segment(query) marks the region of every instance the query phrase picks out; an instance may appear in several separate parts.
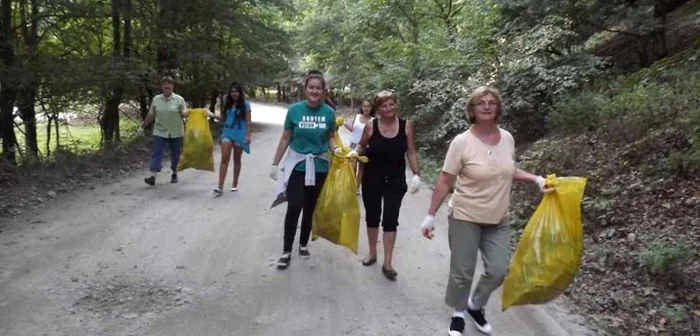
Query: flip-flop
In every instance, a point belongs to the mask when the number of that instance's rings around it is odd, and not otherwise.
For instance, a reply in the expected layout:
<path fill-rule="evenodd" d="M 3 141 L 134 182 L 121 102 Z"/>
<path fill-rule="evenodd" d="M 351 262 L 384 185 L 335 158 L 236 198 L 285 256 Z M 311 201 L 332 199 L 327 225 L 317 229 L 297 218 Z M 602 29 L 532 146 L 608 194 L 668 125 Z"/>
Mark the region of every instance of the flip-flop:
<path fill-rule="evenodd" d="M 388 280 L 395 281 L 396 279 L 397 273 L 396 271 L 387 269 L 383 266 L 382 267 L 382 272 Z"/>
<path fill-rule="evenodd" d="M 370 266 L 376 263 L 377 259 L 376 257 L 374 258 L 362 260 L 362 265 L 365 266 Z"/>

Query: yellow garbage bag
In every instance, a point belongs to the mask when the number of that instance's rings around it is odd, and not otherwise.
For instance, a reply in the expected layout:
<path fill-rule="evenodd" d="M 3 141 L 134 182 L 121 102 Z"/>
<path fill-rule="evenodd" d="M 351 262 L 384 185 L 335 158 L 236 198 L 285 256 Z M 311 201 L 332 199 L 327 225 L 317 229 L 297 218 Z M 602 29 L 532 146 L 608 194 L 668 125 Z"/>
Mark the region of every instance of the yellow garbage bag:
<path fill-rule="evenodd" d="M 198 170 L 215 171 L 214 167 L 213 148 L 214 144 L 207 117 L 207 110 L 203 108 L 199 108 L 190 110 L 185 128 L 185 135 L 182 155 L 179 163 L 177 169 L 179 171 L 189 168 L 193 168 Z"/>
<path fill-rule="evenodd" d="M 313 217 L 312 232 L 312 241 L 322 237 L 335 244 L 346 247 L 357 255 L 358 249 L 359 230 L 360 220 L 360 212 L 357 195 L 357 183 L 350 159 L 345 156 L 351 151 L 348 147 L 343 147 L 341 154 L 331 156 L 331 166 L 324 185 L 319 196 Z M 367 157 L 360 157 L 359 159 L 366 162 Z"/>
<path fill-rule="evenodd" d="M 580 177 L 558 177 L 549 174 L 546 185 L 554 187 L 555 191 L 545 194 L 542 200 L 527 224 L 517 247 L 503 286 L 502 297 L 502 311 L 516 305 L 539 304 L 551 301 L 563 293 L 573 280 L 579 269 L 583 250 L 583 237 L 581 221 L 581 204 L 587 179 Z"/>
<path fill-rule="evenodd" d="M 338 128 L 342 127 L 345 123 L 345 119 L 341 116 L 340 116 L 335 119 L 335 122 L 337 128 Z"/>

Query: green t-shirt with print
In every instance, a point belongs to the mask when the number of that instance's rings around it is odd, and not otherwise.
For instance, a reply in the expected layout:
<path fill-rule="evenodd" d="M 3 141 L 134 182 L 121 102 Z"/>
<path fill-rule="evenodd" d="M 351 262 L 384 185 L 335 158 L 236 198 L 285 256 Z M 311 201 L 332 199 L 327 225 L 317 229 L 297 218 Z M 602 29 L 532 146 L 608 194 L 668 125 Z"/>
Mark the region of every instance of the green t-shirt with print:
<path fill-rule="evenodd" d="M 335 131 L 335 113 L 333 109 L 326 104 L 322 104 L 314 108 L 309 107 L 306 101 L 300 101 L 290 106 L 285 119 L 284 129 L 292 131 L 291 139 L 289 146 L 295 151 L 302 154 L 311 154 L 318 155 L 328 151 L 329 147 L 329 137 L 331 133 Z M 328 162 L 322 159 L 316 158 L 314 163 L 316 172 L 327 172 L 329 168 Z M 305 162 L 301 162 L 294 169 L 298 171 L 305 171 Z"/>

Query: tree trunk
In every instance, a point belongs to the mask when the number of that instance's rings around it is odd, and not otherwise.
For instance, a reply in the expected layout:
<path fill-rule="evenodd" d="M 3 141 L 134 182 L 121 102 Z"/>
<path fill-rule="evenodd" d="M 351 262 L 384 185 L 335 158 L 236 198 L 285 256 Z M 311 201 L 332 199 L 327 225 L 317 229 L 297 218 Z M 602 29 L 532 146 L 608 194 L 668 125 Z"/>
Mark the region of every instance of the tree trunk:
<path fill-rule="evenodd" d="M 16 96 L 16 90 L 8 85 L 3 83 L 2 88 L 0 91 L 0 133 L 2 141 L 3 158 L 14 164 L 16 158 L 15 153 L 17 142 L 14 130 L 14 120 L 13 109 Z"/>
<path fill-rule="evenodd" d="M 36 63 L 36 50 L 38 42 L 38 34 L 39 14 L 37 0 L 31 0 L 30 7 L 30 21 L 27 25 L 26 19 L 26 15 L 22 15 L 22 32 L 25 44 L 28 67 L 24 69 L 25 71 L 25 80 L 24 84 L 19 91 L 19 106 L 20 115 L 23 121 L 25 130 L 25 145 L 28 158 L 37 159 L 39 152 L 37 140 L 36 113 L 35 109 L 37 90 Z M 24 13 L 26 5 L 26 0 L 21 0 L 20 7 Z M 29 29 L 26 29 L 28 25 Z"/>
<path fill-rule="evenodd" d="M 18 106 L 21 118 L 23 120 L 25 136 L 25 148 L 28 157 L 35 159 L 38 158 L 38 147 L 37 136 L 36 119 L 35 104 L 37 91 L 34 85 L 20 89 L 18 99 Z"/>
<path fill-rule="evenodd" d="M 51 154 L 50 146 L 51 142 L 51 130 L 53 118 L 49 117 L 47 118 L 46 133 L 47 138 L 46 143 L 46 155 L 48 158 Z"/>
<path fill-rule="evenodd" d="M 59 116 L 57 111 L 56 114 L 54 116 L 54 122 L 56 137 L 56 147 L 58 150 L 61 146 L 60 137 L 60 129 Z"/>
<path fill-rule="evenodd" d="M 108 99 L 105 108 L 101 123 L 103 130 L 105 144 L 108 145 L 115 141 L 119 143 L 119 107 L 123 91 L 118 88 L 115 88 Z"/>
<path fill-rule="evenodd" d="M 209 110 L 214 113 L 216 113 L 216 109 L 215 111 L 217 101 L 219 94 L 218 90 L 215 89 L 211 91 L 209 102 Z"/>
<path fill-rule="evenodd" d="M 16 163 L 15 150 L 17 142 L 14 130 L 14 105 L 17 95 L 17 91 L 15 83 L 11 83 L 12 76 L 3 73 L 0 77 L 0 137 L 2 140 L 3 157 L 11 163 Z M 13 37 L 12 8 L 12 0 L 0 0 L 0 60 L 4 65 L 6 69 L 14 70 L 15 60 Z"/>
<path fill-rule="evenodd" d="M 148 104 L 145 93 L 141 93 L 139 96 L 139 104 L 140 116 L 141 120 L 145 120 L 146 117 L 149 111 L 148 108 Z"/>
<path fill-rule="evenodd" d="M 448 0 L 444 2 L 436 0 L 434 1 L 438 8 L 440 13 L 438 15 L 443 22 L 451 43 L 454 44 L 458 34 L 453 18 L 460 12 L 464 6 L 463 2 L 459 4 L 452 0 Z"/>
<path fill-rule="evenodd" d="M 278 82 L 277 84 L 277 102 L 280 103 L 282 102 L 282 90 L 283 90 L 280 84 Z"/>
<path fill-rule="evenodd" d="M 169 44 L 168 32 L 170 32 L 173 25 L 177 24 L 178 20 L 178 7 L 171 3 L 173 1 L 163 0 L 157 0 L 158 14 L 154 36 L 157 46 L 157 68 L 160 75 L 164 75 L 167 73 L 174 76 L 174 74 L 170 74 L 171 71 L 177 68 L 177 57 L 175 50 Z"/>
<path fill-rule="evenodd" d="M 153 90 L 149 87 L 148 82 L 148 77 L 144 75 L 144 84 L 142 93 L 139 95 L 140 111 L 141 120 L 145 119 L 149 112 L 149 105 L 152 100 L 154 95 Z"/>
<path fill-rule="evenodd" d="M 655 19 L 659 25 L 652 33 L 652 38 L 650 42 L 654 51 L 655 60 L 657 60 L 668 56 L 668 49 L 667 49 L 666 32 L 667 14 L 678 5 L 672 1 L 669 2 L 665 1 L 659 1 L 657 0 L 654 7 L 654 15 Z"/>
<path fill-rule="evenodd" d="M 124 21 L 124 47 L 123 54 L 124 58 L 128 60 L 131 56 L 131 52 L 133 47 L 132 28 L 132 0 L 122 0 L 124 5 L 123 9 Z"/>
<path fill-rule="evenodd" d="M 124 74 L 118 73 L 115 83 L 110 96 L 107 100 L 104 112 L 102 116 L 101 124 L 104 137 L 104 143 L 109 146 L 113 141 L 120 142 L 119 129 L 119 107 L 123 92 L 123 84 L 121 78 Z M 113 62 L 121 63 L 122 61 L 120 54 L 121 44 L 121 21 L 120 14 L 122 10 L 122 0 L 112 0 L 112 14 L 113 36 Z M 126 52 L 127 47 L 126 42 L 124 47 Z"/>

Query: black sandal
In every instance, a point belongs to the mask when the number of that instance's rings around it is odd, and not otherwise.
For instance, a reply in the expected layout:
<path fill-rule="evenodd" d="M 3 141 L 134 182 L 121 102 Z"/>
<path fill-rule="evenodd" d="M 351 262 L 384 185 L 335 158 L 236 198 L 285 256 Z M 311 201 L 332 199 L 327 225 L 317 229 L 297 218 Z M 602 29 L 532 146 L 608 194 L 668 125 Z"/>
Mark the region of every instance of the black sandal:
<path fill-rule="evenodd" d="M 382 267 L 382 272 L 388 280 L 395 281 L 396 279 L 397 273 L 395 270 L 391 270 L 386 268 L 383 266 Z"/>
<path fill-rule="evenodd" d="M 363 266 L 370 266 L 376 263 L 377 259 L 375 256 L 374 258 L 368 259 L 363 260 L 362 263 Z"/>

